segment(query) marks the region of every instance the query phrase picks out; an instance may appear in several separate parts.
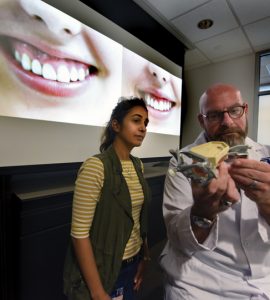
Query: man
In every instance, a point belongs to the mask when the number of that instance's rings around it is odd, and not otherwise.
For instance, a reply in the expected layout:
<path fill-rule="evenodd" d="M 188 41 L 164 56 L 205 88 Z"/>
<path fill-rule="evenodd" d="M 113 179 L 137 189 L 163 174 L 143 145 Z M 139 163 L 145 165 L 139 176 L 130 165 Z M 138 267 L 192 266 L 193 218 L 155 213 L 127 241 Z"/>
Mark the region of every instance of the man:
<path fill-rule="evenodd" d="M 267 149 L 247 137 L 248 126 L 247 121 L 248 105 L 244 103 L 240 91 L 231 85 L 221 84 L 216 84 L 207 89 L 200 99 L 200 111 L 198 118 L 203 131 L 192 145 L 188 145 L 185 149 L 210 141 L 223 141 L 231 145 L 246 144 L 250 146 L 247 160 L 243 158 L 235 159 L 230 165 L 224 161 L 219 165 L 217 178 L 212 179 L 208 185 L 204 186 L 192 182 L 179 172 L 175 176 L 167 175 L 165 183 L 163 211 L 168 235 L 168 241 L 161 256 L 161 265 L 166 273 L 165 300 L 193 299 L 206 300 L 229 299 L 270 299 L 270 165 L 259 160 L 270 155 Z M 176 166 L 176 160 L 172 157 L 170 167 Z"/>

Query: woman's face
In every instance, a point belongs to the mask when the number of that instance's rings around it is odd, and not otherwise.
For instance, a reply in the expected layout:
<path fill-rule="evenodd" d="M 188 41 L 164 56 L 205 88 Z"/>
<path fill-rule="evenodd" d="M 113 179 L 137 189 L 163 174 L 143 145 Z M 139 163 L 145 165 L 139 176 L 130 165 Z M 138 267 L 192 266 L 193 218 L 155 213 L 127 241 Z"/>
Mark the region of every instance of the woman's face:
<path fill-rule="evenodd" d="M 116 133 L 116 138 L 123 145 L 131 151 L 135 147 L 137 147 L 141 145 L 145 137 L 149 120 L 148 119 L 148 112 L 143 107 L 139 106 L 135 106 L 130 110 L 124 118 L 122 124 L 118 124 L 118 123 L 115 119 L 113 126 Z"/>
<path fill-rule="evenodd" d="M 0 109 L 0 115 L 42 119 L 55 121 L 97 125 L 105 125 L 115 104 L 121 92 L 121 74 L 122 46 L 56 9 L 39 0 L 0 0 L 0 90 L 1 94 Z"/>
<path fill-rule="evenodd" d="M 148 130 L 156 132 L 174 134 L 178 135 L 180 130 L 181 88 L 181 79 L 174 76 L 165 70 L 134 53 L 126 49 L 125 48 L 123 59 L 123 74 L 126 74 L 123 78 L 123 96 L 135 96 L 143 98 L 146 101 L 149 114 L 149 126 Z"/>

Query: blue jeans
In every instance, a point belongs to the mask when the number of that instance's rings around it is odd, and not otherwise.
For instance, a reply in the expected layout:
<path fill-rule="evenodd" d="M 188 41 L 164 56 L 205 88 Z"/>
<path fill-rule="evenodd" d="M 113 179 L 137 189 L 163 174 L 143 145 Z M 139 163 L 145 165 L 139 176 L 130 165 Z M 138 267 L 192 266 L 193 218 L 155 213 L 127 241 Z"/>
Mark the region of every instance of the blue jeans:
<path fill-rule="evenodd" d="M 135 300 L 137 292 L 135 291 L 134 290 L 134 278 L 136 274 L 137 270 L 140 259 L 139 256 L 136 260 L 127 265 L 122 267 L 119 274 L 112 293 L 110 295 L 112 298 L 117 296 L 122 295 L 124 300 Z"/>

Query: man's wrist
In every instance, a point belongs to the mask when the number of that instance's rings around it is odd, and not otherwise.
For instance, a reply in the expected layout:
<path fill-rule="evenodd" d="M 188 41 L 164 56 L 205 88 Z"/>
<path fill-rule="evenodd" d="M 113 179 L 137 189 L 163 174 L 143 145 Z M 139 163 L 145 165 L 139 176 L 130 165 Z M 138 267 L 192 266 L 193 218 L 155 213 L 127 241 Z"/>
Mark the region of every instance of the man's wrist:
<path fill-rule="evenodd" d="M 200 228 L 207 229 L 211 228 L 214 223 L 215 223 L 217 218 L 216 217 L 209 219 L 205 217 L 195 215 L 191 214 L 190 217 L 192 225 L 193 224 Z"/>
<path fill-rule="evenodd" d="M 206 210 L 206 209 L 199 206 L 197 207 L 195 203 L 191 208 L 190 213 L 191 215 L 200 217 L 201 218 L 205 218 L 211 221 L 215 221 L 217 217 L 217 212 L 211 212 L 210 210 Z"/>

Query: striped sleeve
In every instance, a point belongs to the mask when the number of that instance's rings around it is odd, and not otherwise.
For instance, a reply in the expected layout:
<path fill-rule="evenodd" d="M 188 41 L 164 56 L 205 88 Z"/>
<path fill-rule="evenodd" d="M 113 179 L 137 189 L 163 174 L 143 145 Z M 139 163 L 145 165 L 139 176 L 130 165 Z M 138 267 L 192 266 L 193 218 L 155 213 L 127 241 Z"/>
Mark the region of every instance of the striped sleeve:
<path fill-rule="evenodd" d="M 84 238 L 89 236 L 89 232 L 91 227 L 96 206 L 100 196 L 100 192 L 103 185 L 104 179 L 104 169 L 103 164 L 101 160 L 95 157 L 91 157 L 84 162 L 80 169 L 75 183 L 75 187 L 73 199 L 72 213 L 71 236 L 77 238 Z"/>

